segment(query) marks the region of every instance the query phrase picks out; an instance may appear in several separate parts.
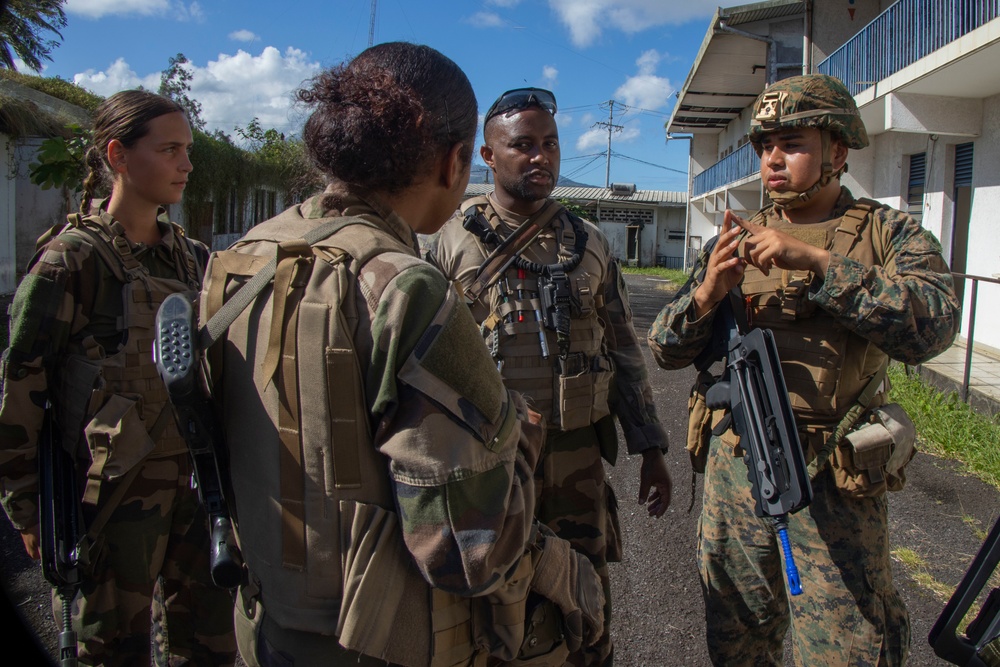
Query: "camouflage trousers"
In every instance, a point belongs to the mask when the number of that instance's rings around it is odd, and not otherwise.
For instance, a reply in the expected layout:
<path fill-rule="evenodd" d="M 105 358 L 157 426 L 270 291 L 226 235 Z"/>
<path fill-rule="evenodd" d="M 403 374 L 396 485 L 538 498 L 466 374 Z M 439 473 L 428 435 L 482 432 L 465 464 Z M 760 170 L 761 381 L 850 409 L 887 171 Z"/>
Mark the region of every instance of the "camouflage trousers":
<path fill-rule="evenodd" d="M 613 493 L 605 477 L 600 445 L 595 427 L 590 426 L 566 432 L 550 431 L 535 474 L 537 500 L 536 517 L 559 536 L 570 542 L 572 547 L 589 558 L 601 578 L 606 599 L 604 635 L 595 645 L 569 656 L 568 665 L 597 665 L 610 664 L 613 647 L 610 633 L 611 615 L 611 594 L 607 558 L 609 543 L 610 508 L 614 511 Z"/>
<path fill-rule="evenodd" d="M 80 664 L 127 665 L 150 665 L 152 649 L 156 649 L 156 665 L 234 665 L 236 652 L 232 621 L 232 594 L 213 585 L 208 569 L 210 536 L 206 516 L 191 485 L 192 465 L 187 454 L 145 461 L 99 538 L 98 556 L 73 603 L 73 628 L 77 632 Z M 114 483 L 104 483 L 98 507 L 86 512 L 91 522 L 114 489 Z M 53 610 L 61 627 L 61 602 L 54 597 Z M 155 647 L 151 643 L 151 631 L 155 628 Z"/>
<path fill-rule="evenodd" d="M 698 559 L 706 611 L 708 648 L 714 665 L 783 665 L 783 642 L 790 625 L 793 633 L 796 665 L 853 666 L 896 666 L 905 664 L 910 644 L 909 615 L 892 581 L 885 498 L 849 499 L 838 492 L 828 467 L 813 479 L 814 500 L 808 507 L 789 517 L 788 533 L 804 591 L 799 596 L 787 596 L 781 549 L 770 519 L 756 517 L 745 462 L 714 437 L 705 478 L 704 506 L 700 517 Z"/>

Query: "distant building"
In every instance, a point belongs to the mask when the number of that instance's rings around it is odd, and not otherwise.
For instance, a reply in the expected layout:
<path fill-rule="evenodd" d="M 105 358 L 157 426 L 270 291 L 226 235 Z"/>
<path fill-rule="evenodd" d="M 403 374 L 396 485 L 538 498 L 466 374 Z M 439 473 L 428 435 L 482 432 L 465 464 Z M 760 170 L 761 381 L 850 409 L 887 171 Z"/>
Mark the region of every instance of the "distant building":
<path fill-rule="evenodd" d="M 740 214 L 755 212 L 766 200 L 759 178 L 759 160 L 747 140 L 752 102 L 769 83 L 797 74 L 817 72 L 838 76 L 854 94 L 872 142 L 867 149 L 852 152 L 842 182 L 857 196 L 871 197 L 911 213 L 939 238 L 954 272 L 990 277 L 1000 271 L 1000 245 L 996 241 L 996 211 L 1000 209 L 1000 183 L 995 166 L 1000 160 L 1000 75 L 995 65 L 1000 56 L 1000 0 L 912 0 L 835 3 L 806 0 L 772 0 L 717 10 L 666 127 L 667 133 L 691 136 L 688 245 L 696 247 L 717 233 L 727 207 Z M 979 284 L 975 343 L 1000 351 L 1000 285 Z M 957 279 L 969 313 L 971 284 Z"/>
<path fill-rule="evenodd" d="M 612 184 L 610 188 L 594 187 L 556 187 L 550 197 L 559 200 L 566 200 L 580 207 L 588 220 L 597 224 L 608 239 L 612 252 L 623 264 L 643 267 L 656 265 L 679 269 L 683 265 L 686 193 L 652 190 L 636 190 L 632 184 Z M 466 190 L 466 198 L 490 193 L 494 188 L 493 184 L 470 183 Z"/>

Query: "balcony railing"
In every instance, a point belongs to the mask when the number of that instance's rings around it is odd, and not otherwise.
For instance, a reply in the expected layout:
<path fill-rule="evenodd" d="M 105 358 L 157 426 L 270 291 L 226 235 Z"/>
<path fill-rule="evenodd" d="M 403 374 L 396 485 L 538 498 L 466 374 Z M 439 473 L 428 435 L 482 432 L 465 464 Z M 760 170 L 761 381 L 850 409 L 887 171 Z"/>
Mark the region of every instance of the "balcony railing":
<path fill-rule="evenodd" d="M 693 178 L 692 189 L 692 197 L 696 197 L 742 179 L 749 177 L 759 172 L 760 162 L 751 144 L 747 143 L 732 153 Z"/>
<path fill-rule="evenodd" d="M 837 77 L 845 83 L 853 96 L 933 52 L 958 39 L 1000 15 L 1000 0 L 900 0 L 887 9 L 817 67 L 819 72 Z"/>

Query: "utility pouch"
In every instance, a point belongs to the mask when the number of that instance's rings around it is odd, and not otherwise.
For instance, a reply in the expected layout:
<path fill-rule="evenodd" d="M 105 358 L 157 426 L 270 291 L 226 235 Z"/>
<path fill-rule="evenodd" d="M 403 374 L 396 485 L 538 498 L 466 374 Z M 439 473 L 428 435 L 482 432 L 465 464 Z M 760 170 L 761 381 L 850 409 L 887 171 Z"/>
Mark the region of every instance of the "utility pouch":
<path fill-rule="evenodd" d="M 581 363 L 565 363 L 560 359 L 560 373 L 558 377 L 558 401 L 561 429 L 566 431 L 584 427 L 596 422 L 610 414 L 608 399 L 612 374 L 610 361 L 601 356 L 595 357 L 588 364 L 584 356 L 575 354 L 568 357 L 567 362 L 582 359 Z"/>
<path fill-rule="evenodd" d="M 562 635 L 562 614 L 553 602 L 532 591 L 526 601 L 526 609 L 523 642 L 518 653 L 517 658 L 504 663 L 513 667 L 560 667 L 565 664 L 570 653 Z"/>
<path fill-rule="evenodd" d="M 689 454 L 692 468 L 695 473 L 701 474 L 705 472 L 712 433 L 712 410 L 707 406 L 706 395 L 709 388 L 715 383 L 716 379 L 709 371 L 705 370 L 699 372 L 690 394 L 688 404 L 688 426 L 686 448 Z"/>
<path fill-rule="evenodd" d="M 340 505 L 343 576 L 344 587 L 336 634 L 342 647 L 402 665 L 428 665 L 428 636 L 435 652 L 430 665 L 464 664 L 460 660 L 438 661 L 445 654 L 464 653 L 471 656 L 471 626 L 468 601 L 435 589 L 428 594 L 428 587 L 416 568 L 400 536 L 402 531 L 395 513 L 372 504 L 342 500 Z M 427 615 L 428 595 L 431 603 L 431 619 Z M 440 614 L 449 604 L 454 606 Z"/>
<path fill-rule="evenodd" d="M 887 491 L 899 491 L 906 485 L 905 467 L 915 454 L 916 433 L 914 424 L 900 405 L 892 403 L 873 409 L 867 422 L 846 435 L 831 458 L 836 485 L 843 495 L 857 498 L 878 496 Z"/>
<path fill-rule="evenodd" d="M 87 474 L 88 482 L 83 501 L 90 504 L 96 504 L 99 484 L 104 480 L 115 480 L 127 473 L 154 450 L 156 444 L 149 435 L 145 424 L 141 417 L 141 399 L 124 394 L 112 394 L 83 430 L 90 451 L 91 465 Z"/>

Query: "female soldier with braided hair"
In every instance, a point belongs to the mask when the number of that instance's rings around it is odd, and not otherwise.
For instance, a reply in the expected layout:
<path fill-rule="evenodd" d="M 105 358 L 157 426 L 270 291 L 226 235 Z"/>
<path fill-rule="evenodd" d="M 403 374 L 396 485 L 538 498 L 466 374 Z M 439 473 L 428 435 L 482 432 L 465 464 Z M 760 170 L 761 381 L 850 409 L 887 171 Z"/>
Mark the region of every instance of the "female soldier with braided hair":
<path fill-rule="evenodd" d="M 193 136 L 182 108 L 169 99 L 143 91 L 123 91 L 108 98 L 96 112 L 81 214 L 70 215 L 70 225 L 40 248 L 18 290 L 12 308 L 10 346 L 2 359 L 3 401 L 0 410 L 0 480 L 4 510 L 22 535 L 28 554 L 39 559 L 37 444 L 47 403 L 53 406 L 62 446 L 76 458 L 86 535 L 83 544 L 84 577 L 73 608 L 73 625 L 79 639 L 80 661 L 86 664 L 139 665 L 150 663 L 151 617 L 157 620 L 157 661 L 227 666 L 236 660 L 228 592 L 214 587 L 208 574 L 208 523 L 191 484 L 192 470 L 187 447 L 176 426 L 150 354 L 155 313 L 167 294 L 199 289 L 208 253 L 204 245 L 184 237 L 181 227 L 167 220 L 162 206 L 180 202 L 192 165 L 188 156 Z M 110 185 L 110 197 L 95 198 Z"/>

